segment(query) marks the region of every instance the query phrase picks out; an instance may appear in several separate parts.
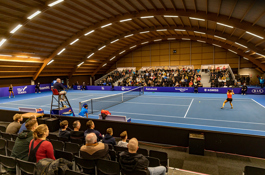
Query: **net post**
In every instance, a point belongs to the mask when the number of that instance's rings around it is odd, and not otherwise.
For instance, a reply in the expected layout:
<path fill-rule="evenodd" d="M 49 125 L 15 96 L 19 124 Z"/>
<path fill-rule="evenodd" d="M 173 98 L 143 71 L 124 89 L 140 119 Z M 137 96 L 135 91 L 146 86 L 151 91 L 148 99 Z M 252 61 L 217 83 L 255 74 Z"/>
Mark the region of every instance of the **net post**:
<path fill-rule="evenodd" d="M 123 95 L 122 93 L 122 103 L 124 101 L 123 98 L 124 93 Z"/>
<path fill-rule="evenodd" d="M 93 115 L 93 100 L 91 98 L 91 112 Z"/>
<path fill-rule="evenodd" d="M 82 108 L 81 102 L 79 102 L 79 112 L 81 112 Z"/>

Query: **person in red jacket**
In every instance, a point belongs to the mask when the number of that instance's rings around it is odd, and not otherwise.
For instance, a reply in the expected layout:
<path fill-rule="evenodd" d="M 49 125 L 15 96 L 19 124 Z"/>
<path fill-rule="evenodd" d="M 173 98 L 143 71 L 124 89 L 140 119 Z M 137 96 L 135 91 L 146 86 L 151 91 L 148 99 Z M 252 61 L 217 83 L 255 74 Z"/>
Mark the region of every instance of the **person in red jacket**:
<path fill-rule="evenodd" d="M 51 143 L 52 142 L 46 141 L 46 139 L 49 134 L 49 130 L 46 124 L 41 124 L 34 130 L 33 134 L 33 138 L 30 143 L 29 148 L 29 159 L 27 159 L 31 162 L 36 162 L 36 163 L 40 160 L 45 158 L 49 158 L 55 160 L 53 147 Z"/>

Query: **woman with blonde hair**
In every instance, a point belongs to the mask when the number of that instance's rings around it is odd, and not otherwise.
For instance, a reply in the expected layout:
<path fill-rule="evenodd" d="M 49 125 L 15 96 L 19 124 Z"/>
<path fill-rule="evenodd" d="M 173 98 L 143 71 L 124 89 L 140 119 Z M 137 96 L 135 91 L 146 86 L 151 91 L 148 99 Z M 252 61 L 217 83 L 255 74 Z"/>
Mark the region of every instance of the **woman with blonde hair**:
<path fill-rule="evenodd" d="M 32 162 L 36 162 L 36 163 L 40 160 L 45 158 L 49 158 L 55 160 L 53 148 L 53 147 L 51 143 L 52 142 L 46 141 L 46 139 L 49 134 L 49 130 L 46 124 L 41 124 L 34 130 L 33 134 L 33 138 L 30 143 L 29 148 L 29 161 Z"/>

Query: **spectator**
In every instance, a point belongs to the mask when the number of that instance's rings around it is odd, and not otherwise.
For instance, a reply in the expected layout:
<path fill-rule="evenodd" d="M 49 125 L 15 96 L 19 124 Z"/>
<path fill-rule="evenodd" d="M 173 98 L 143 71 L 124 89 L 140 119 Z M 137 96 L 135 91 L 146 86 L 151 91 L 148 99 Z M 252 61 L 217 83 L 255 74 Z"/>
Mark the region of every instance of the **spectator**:
<path fill-rule="evenodd" d="M 119 162 L 122 170 L 123 170 L 126 172 L 131 172 L 143 170 L 147 170 L 148 169 L 151 175 L 154 174 L 161 175 L 165 175 L 166 171 L 166 169 L 164 166 L 152 167 L 147 167 L 149 166 L 149 162 L 147 158 L 141 154 L 139 154 L 137 153 L 138 147 L 138 140 L 135 138 L 133 138 L 129 141 L 128 146 L 128 151 L 121 152 L 119 155 L 120 155 L 120 159 Z"/>
<path fill-rule="evenodd" d="M 85 138 L 87 134 L 91 133 L 95 133 L 97 137 L 97 142 L 99 142 L 102 138 L 102 136 L 100 132 L 94 129 L 95 127 L 95 125 L 93 121 L 91 120 L 90 120 L 86 123 L 87 129 L 84 133 Z"/>
<path fill-rule="evenodd" d="M 246 78 L 246 84 L 249 85 L 250 85 L 250 77 L 248 75 Z"/>
<path fill-rule="evenodd" d="M 106 134 L 103 139 L 102 142 L 104 143 L 114 145 L 112 146 L 116 145 L 115 137 L 114 139 L 112 135 L 113 135 L 113 129 L 112 128 L 108 128 L 106 132 Z"/>
<path fill-rule="evenodd" d="M 193 86 L 193 82 L 191 80 L 189 83 L 189 87 L 192 87 Z"/>
<path fill-rule="evenodd" d="M 59 137 L 64 138 L 69 140 L 70 135 L 70 131 L 67 131 L 68 125 L 68 121 L 66 120 L 62 120 L 64 121 L 60 122 L 60 125 L 61 129 L 59 129 Z"/>
<path fill-rule="evenodd" d="M 45 158 L 49 158 L 55 160 L 53 148 L 52 144 L 48 141 L 46 141 L 46 139 L 49 134 L 49 130 L 46 124 L 41 124 L 34 130 L 33 134 L 33 138 L 30 143 L 29 148 L 29 159 L 27 159 L 31 162 L 36 162 L 36 163 L 40 160 Z"/>
<path fill-rule="evenodd" d="M 88 118 L 88 105 L 86 104 L 84 105 L 83 106 L 79 114 L 79 116 L 85 117 Z"/>
<path fill-rule="evenodd" d="M 244 83 L 241 89 L 241 95 L 246 95 L 246 94 L 248 87 L 247 88 L 246 83 Z"/>
<path fill-rule="evenodd" d="M 261 87 L 262 89 L 264 86 L 264 81 L 263 77 L 259 77 L 259 79 Z"/>
<path fill-rule="evenodd" d="M 81 127 L 81 124 L 79 120 L 77 120 L 73 122 L 73 126 L 74 130 L 70 132 L 70 138 L 73 139 L 82 139 L 83 141 L 84 137 L 84 133 L 83 131 L 79 131 Z"/>
<path fill-rule="evenodd" d="M 123 131 L 120 135 L 120 136 L 122 140 L 118 142 L 117 146 L 124 147 L 128 148 L 127 147 L 128 143 L 126 141 L 128 137 L 127 132 L 128 131 Z"/>
<path fill-rule="evenodd" d="M 34 115 L 33 115 L 29 117 L 29 119 L 24 122 L 21 126 L 18 133 L 19 135 L 23 130 L 27 130 L 26 126 L 25 126 L 28 121 L 32 120 L 36 120 L 36 116 Z"/>
<path fill-rule="evenodd" d="M 23 119 L 22 114 L 15 114 L 13 117 L 14 122 L 10 123 L 7 127 L 6 129 L 6 133 L 11 134 L 17 134 L 21 126 L 20 122 L 24 120 Z"/>
<path fill-rule="evenodd" d="M 88 134 L 87 134 L 85 139 L 86 141 L 86 145 L 83 145 L 80 149 L 80 153 L 81 157 L 87 159 L 91 160 L 104 159 L 110 159 L 109 152 L 109 148 L 107 144 L 97 142 L 97 137 L 95 133 L 90 133 Z"/>
<path fill-rule="evenodd" d="M 194 83 L 194 93 L 198 93 L 198 87 L 197 83 Z"/>
<path fill-rule="evenodd" d="M 65 93 L 66 95 L 65 87 L 61 84 L 61 80 L 62 79 L 58 78 L 57 77 L 56 82 L 53 86 L 55 90 L 56 88 L 59 93 L 59 100 L 61 101 L 65 101 L 66 100 Z M 61 95 L 63 95 L 63 98 L 61 98 Z"/>
<path fill-rule="evenodd" d="M 222 87 L 227 88 L 226 82 L 224 82 L 224 86 Z"/>
<path fill-rule="evenodd" d="M 28 160 L 29 146 L 30 143 L 33 138 L 33 132 L 38 126 L 37 120 L 30 120 L 25 124 L 26 130 L 23 130 L 22 133 L 19 134 L 15 142 L 11 155 L 11 157 L 14 157 L 18 159 L 27 161 Z"/>

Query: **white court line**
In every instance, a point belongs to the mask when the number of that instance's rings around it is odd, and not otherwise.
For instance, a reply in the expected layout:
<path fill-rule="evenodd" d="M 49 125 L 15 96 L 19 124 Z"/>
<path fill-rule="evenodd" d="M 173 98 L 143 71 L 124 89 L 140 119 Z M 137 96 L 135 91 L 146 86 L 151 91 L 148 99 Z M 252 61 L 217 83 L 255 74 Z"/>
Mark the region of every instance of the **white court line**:
<path fill-rule="evenodd" d="M 181 124 L 189 125 L 198 126 L 204 126 L 212 128 L 212 127 L 221 128 L 236 129 L 245 130 L 252 131 L 265 132 L 265 131 L 259 130 L 252 130 L 248 129 L 236 128 L 225 127 L 217 126 L 202 125 L 194 124 L 182 123 L 168 122 L 153 120 L 148 120 L 138 119 L 134 119 L 136 120 L 147 121 L 157 122 L 161 123 L 159 122 L 166 123 Z"/>
<path fill-rule="evenodd" d="M 186 114 L 187 115 L 190 108 L 194 99 L 193 98 L 185 114 L 184 118 L 186 118 Z"/>
<path fill-rule="evenodd" d="M 138 104 L 151 105 L 164 105 L 168 106 L 166 105 L 171 106 L 190 106 L 188 105 L 179 105 L 165 104 L 151 103 L 147 103 L 133 102 L 129 102 L 125 101 L 127 102 L 122 102 L 124 103 Z M 117 103 L 121 104 L 123 103 L 120 101 L 102 101 L 103 103 L 106 102 L 119 102 Z"/>
<path fill-rule="evenodd" d="M 94 95 L 88 95 L 86 96 L 82 96 L 77 98 L 69 99 L 70 100 L 77 100 L 81 98 L 92 96 Z"/>
<path fill-rule="evenodd" d="M 253 101 L 264 108 L 265 108 L 265 106 L 264 106 L 253 99 L 250 99 Z"/>
<path fill-rule="evenodd" d="M 10 102 L 0 103 L 1 104 L 13 103 L 14 102 L 21 101 L 32 100 L 37 98 L 50 97 L 52 96 L 50 95 L 48 96 L 36 97 L 28 99 L 18 100 Z"/>

